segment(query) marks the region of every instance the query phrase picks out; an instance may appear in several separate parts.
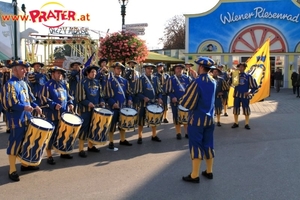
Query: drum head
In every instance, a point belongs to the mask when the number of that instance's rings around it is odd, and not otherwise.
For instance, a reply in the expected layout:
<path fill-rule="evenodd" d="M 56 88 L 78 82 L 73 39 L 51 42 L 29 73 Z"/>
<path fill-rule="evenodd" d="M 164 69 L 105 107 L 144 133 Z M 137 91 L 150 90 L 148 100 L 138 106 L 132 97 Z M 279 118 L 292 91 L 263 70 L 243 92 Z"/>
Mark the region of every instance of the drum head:
<path fill-rule="evenodd" d="M 107 116 L 112 115 L 114 114 L 109 110 L 104 108 L 94 108 L 95 111 L 104 115 L 109 115 Z"/>
<path fill-rule="evenodd" d="M 44 129 L 49 129 L 53 128 L 53 125 L 47 121 L 43 119 L 39 118 L 32 118 L 31 121 L 31 123 L 39 127 L 46 128 Z"/>
<path fill-rule="evenodd" d="M 188 109 L 187 109 L 181 105 L 178 105 L 178 109 L 184 111 L 188 111 Z"/>
<path fill-rule="evenodd" d="M 63 113 L 61 117 L 64 121 L 69 123 L 70 124 L 78 125 L 82 124 L 82 119 L 78 116 L 74 114 L 70 113 Z"/>
<path fill-rule="evenodd" d="M 161 106 L 155 105 L 149 105 L 145 108 L 147 108 L 147 110 L 153 113 L 162 113 L 163 112 L 163 108 Z"/>
<path fill-rule="evenodd" d="M 137 115 L 137 111 L 135 109 L 129 108 L 123 108 L 119 111 L 126 116 L 133 116 Z"/>

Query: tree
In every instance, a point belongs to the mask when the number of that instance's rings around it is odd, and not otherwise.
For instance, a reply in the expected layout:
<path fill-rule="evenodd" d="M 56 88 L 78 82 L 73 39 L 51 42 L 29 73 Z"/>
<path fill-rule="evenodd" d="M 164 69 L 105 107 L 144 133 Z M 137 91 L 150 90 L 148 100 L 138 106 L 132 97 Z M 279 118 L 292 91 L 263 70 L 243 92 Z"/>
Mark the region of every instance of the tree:
<path fill-rule="evenodd" d="M 162 44 L 163 42 L 163 49 L 185 49 L 185 19 L 183 15 L 175 15 L 174 17 L 168 20 L 165 26 L 164 31 L 164 35 L 163 37 L 159 39 Z"/>
<path fill-rule="evenodd" d="M 103 37 L 100 41 L 100 47 L 99 51 L 100 53 L 100 57 L 106 57 L 109 61 L 116 62 L 123 62 L 125 63 L 130 60 L 134 60 L 138 62 L 139 63 L 145 60 L 148 54 L 148 50 L 146 45 L 144 41 L 139 38 L 134 34 L 129 32 L 114 32 L 116 33 L 108 34 L 104 39 Z"/>

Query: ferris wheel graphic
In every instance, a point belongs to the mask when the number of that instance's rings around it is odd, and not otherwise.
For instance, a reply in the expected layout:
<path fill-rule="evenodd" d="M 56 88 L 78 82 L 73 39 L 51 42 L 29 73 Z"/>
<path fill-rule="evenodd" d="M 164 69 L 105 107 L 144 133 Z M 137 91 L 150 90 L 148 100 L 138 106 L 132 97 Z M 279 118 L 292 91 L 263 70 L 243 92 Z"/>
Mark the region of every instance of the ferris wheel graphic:
<path fill-rule="evenodd" d="M 277 53 L 283 52 L 287 52 L 287 46 L 284 38 L 281 33 L 277 30 L 269 26 L 263 25 L 254 25 L 249 27 L 248 27 L 239 32 L 232 41 L 231 48 L 230 46 L 230 51 L 233 53 L 244 53 L 255 52 L 258 48 L 262 46 L 265 41 L 269 38 L 270 38 L 270 52 Z"/>

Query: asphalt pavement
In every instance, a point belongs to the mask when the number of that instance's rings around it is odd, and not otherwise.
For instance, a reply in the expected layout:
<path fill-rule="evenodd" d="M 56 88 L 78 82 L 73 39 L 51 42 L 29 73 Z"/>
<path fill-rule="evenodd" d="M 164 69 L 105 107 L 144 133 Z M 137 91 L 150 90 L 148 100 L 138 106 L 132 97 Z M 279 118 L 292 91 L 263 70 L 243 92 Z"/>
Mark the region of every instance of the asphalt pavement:
<path fill-rule="evenodd" d="M 8 135 L 5 131 L 5 124 L 0 122 L 0 200 L 21 200 L 50 199 L 75 200 L 79 199 L 130 200 L 164 200 L 168 199 L 177 200 L 242 200 L 265 200 L 300 199 L 300 173 L 299 169 L 300 163 L 300 120 L 299 116 L 300 110 L 300 99 L 293 95 L 291 89 L 284 89 L 277 93 L 272 89 L 271 96 L 263 101 L 251 105 L 252 113 L 250 119 L 251 130 L 244 129 L 244 116 L 240 116 L 240 128 L 232 129 L 233 120 L 232 109 L 228 110 L 229 117 L 221 117 L 222 126 L 215 129 L 215 146 L 214 179 L 210 180 L 200 177 L 200 184 L 186 183 L 181 180 L 182 176 L 188 175 L 191 171 L 191 163 L 188 148 L 188 139 L 176 140 L 175 131 L 172 121 L 171 109 L 168 114 L 169 123 L 158 126 L 158 136 L 162 139 L 161 143 L 151 141 L 151 128 L 144 127 L 143 144 L 137 144 L 137 132 L 127 132 L 127 139 L 134 144 L 130 147 L 119 146 L 119 134 L 115 133 L 115 144 L 120 150 L 116 152 L 108 151 L 107 145 L 99 146 L 101 153 L 88 152 L 88 158 L 82 158 L 78 156 L 78 142 L 72 154 L 74 158 L 70 160 L 60 158 L 58 153 L 53 155 L 57 165 L 52 166 L 47 164 L 44 156 L 39 171 L 33 172 L 20 172 L 20 165 L 18 161 L 17 167 L 20 177 L 20 182 L 13 182 L 8 179 L 8 162 L 6 151 Z M 205 169 L 205 162 L 202 162 L 201 171 Z"/>

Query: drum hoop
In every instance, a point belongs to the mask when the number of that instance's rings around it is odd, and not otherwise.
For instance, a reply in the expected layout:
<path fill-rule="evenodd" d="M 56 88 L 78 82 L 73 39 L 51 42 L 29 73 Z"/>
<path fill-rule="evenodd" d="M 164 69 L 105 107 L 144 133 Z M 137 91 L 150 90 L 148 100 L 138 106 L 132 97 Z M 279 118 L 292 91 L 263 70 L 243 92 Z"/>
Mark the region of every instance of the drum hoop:
<path fill-rule="evenodd" d="M 83 121 L 83 119 L 81 118 L 82 117 L 77 114 L 74 114 L 69 112 L 65 112 L 61 114 L 63 115 L 60 116 L 63 116 L 65 114 L 69 114 L 76 115 L 78 117 L 80 117 L 78 118 L 82 121 L 81 122 L 80 124 L 71 124 L 71 123 L 66 121 L 63 117 L 61 117 L 61 120 L 64 122 L 68 125 L 73 126 L 78 126 L 82 125 Z"/>
<path fill-rule="evenodd" d="M 47 131 L 52 130 L 54 130 L 55 127 L 53 123 L 44 119 L 40 117 L 35 117 L 32 119 L 41 119 L 45 121 L 46 121 L 52 125 L 52 127 L 50 128 L 46 128 L 33 123 L 32 124 L 31 120 L 29 125 L 31 125 L 36 128 Z"/>
<path fill-rule="evenodd" d="M 105 116 L 109 116 L 113 115 L 113 112 L 111 110 L 105 109 L 107 110 L 111 112 L 112 113 L 108 113 L 98 112 L 95 108 L 94 111 L 95 112 Z"/>
<path fill-rule="evenodd" d="M 132 108 L 122 108 L 120 111 L 120 113 L 124 114 L 126 113 L 122 113 L 122 110 L 125 109 L 123 110 L 127 109 L 131 109 L 135 111 L 137 112 L 134 114 L 129 114 L 127 115 L 127 114 L 124 116 L 129 116 L 132 117 L 137 116 L 138 112 L 134 109 Z"/>

